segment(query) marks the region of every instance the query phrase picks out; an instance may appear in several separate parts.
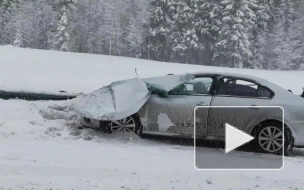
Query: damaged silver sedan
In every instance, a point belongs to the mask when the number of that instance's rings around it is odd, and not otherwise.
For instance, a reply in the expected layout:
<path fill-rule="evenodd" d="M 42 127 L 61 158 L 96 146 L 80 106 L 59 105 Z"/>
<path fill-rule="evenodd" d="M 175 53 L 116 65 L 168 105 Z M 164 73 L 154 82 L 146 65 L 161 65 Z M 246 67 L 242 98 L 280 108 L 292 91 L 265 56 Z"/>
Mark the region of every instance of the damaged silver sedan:
<path fill-rule="evenodd" d="M 192 73 L 194 74 L 174 75 L 143 79 L 133 79 L 115 82 L 110 85 L 88 94 L 83 95 L 77 98 L 74 104 L 75 109 L 81 117 L 82 126 L 104 130 L 105 132 L 112 133 L 118 131 L 134 132 L 141 136 L 142 134 L 165 135 L 194 138 L 194 133 L 197 138 L 217 140 L 225 140 L 225 136 L 224 127 L 226 122 L 232 123 L 237 121 L 241 130 L 255 137 L 254 144 L 261 151 L 272 153 L 280 153 L 283 149 L 286 153 L 293 147 L 304 147 L 304 98 L 261 78 L 243 75 L 227 73 Z M 258 106 L 279 106 L 284 108 L 284 131 L 283 128 L 283 118 L 279 116 L 277 111 L 271 111 L 266 113 L 263 109 L 255 109 L 249 108 L 236 111 L 233 109 L 225 109 L 219 110 L 210 106 Z M 194 109 L 198 106 L 205 106 L 205 108 L 196 113 L 196 134 L 194 131 Z"/>

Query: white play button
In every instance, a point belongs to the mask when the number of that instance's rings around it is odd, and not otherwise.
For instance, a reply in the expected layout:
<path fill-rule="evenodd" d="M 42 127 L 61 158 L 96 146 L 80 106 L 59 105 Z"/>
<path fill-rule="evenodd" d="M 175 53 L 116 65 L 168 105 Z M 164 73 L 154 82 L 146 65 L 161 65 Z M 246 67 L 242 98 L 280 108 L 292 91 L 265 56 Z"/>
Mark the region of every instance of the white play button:
<path fill-rule="evenodd" d="M 225 153 L 229 153 L 231 151 L 248 142 L 254 139 L 251 135 L 249 135 L 234 127 L 227 123 L 225 125 Z"/>

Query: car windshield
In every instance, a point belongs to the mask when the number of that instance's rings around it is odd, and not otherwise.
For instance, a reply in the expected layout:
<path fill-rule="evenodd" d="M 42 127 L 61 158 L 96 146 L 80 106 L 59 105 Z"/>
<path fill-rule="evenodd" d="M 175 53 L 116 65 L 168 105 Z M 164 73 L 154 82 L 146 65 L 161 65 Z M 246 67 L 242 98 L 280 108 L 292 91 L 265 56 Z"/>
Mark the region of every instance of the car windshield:
<path fill-rule="evenodd" d="M 169 92 L 169 94 L 182 95 L 187 95 L 204 94 L 209 94 L 210 88 L 212 84 L 212 79 L 210 78 L 194 78 L 189 81 L 184 83 L 177 86 Z"/>
<path fill-rule="evenodd" d="M 184 74 L 182 75 L 169 75 L 160 77 L 148 78 L 140 79 L 143 81 L 147 84 L 147 87 L 152 93 L 157 94 L 163 97 L 167 97 L 169 93 L 170 90 L 174 89 L 174 87 L 176 88 L 180 87 L 181 89 L 182 84 L 188 83 L 190 81 L 194 78 L 194 75 L 190 74 Z"/>

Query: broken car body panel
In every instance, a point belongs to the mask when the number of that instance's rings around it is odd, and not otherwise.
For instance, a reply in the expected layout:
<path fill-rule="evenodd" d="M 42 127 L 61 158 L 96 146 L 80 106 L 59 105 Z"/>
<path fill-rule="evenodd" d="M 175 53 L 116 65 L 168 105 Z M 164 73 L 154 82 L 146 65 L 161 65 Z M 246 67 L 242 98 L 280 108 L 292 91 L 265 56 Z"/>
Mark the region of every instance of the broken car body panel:
<path fill-rule="evenodd" d="M 80 115 L 84 117 L 89 118 L 93 120 L 119 120 L 125 118 L 138 112 L 138 111 L 146 102 L 150 98 L 151 91 L 165 97 L 168 95 L 168 91 L 177 86 L 194 78 L 194 75 L 188 74 L 181 75 L 174 75 L 142 79 L 136 78 L 114 82 L 107 86 L 101 88 L 93 92 L 87 94 L 83 94 L 77 97 L 74 102 L 73 105 L 74 110 Z"/>
<path fill-rule="evenodd" d="M 83 94 L 77 97 L 74 102 L 73 105 L 74 110 L 81 116 L 95 120 L 119 120 L 135 113 L 146 103 L 150 96 L 150 92 L 147 88 L 145 83 L 139 79 L 135 78 L 127 80 L 114 82 L 109 85 L 88 94 Z"/>
<path fill-rule="evenodd" d="M 152 94 L 150 98 L 144 106 L 140 109 L 138 113 L 141 119 L 141 121 L 144 127 L 144 131 L 163 132 L 174 133 L 180 135 L 193 136 L 194 126 L 193 117 L 194 119 L 194 109 L 197 105 L 202 99 L 201 96 L 197 96 L 169 95 L 169 98 L 164 98 L 160 97 L 156 94 Z M 206 134 L 207 123 L 204 121 L 207 121 L 208 111 L 206 110 L 200 110 L 200 114 L 198 114 L 197 123 L 201 136 Z M 211 96 L 207 96 L 203 97 L 208 106 L 211 101 Z M 168 117 L 169 122 L 167 122 L 163 119 L 159 117 L 162 113 Z"/>

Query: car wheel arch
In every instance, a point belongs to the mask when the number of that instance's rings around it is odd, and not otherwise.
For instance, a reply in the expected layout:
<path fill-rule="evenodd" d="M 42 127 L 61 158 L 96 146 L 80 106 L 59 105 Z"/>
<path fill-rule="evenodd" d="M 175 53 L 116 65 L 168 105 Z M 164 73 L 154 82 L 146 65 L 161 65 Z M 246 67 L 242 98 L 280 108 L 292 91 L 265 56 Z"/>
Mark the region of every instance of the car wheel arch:
<path fill-rule="evenodd" d="M 269 124 L 272 123 L 272 124 L 274 123 L 280 125 L 282 124 L 282 122 L 278 120 L 274 119 L 267 119 L 265 120 L 264 120 L 260 122 L 256 125 L 255 125 L 251 131 L 250 135 L 251 134 L 253 136 L 255 136 L 255 134 L 258 130 L 264 126 L 269 123 Z M 289 129 L 292 133 L 293 135 L 293 132 L 289 126 L 285 123 L 284 122 L 285 128 L 286 126 L 288 130 Z"/>

